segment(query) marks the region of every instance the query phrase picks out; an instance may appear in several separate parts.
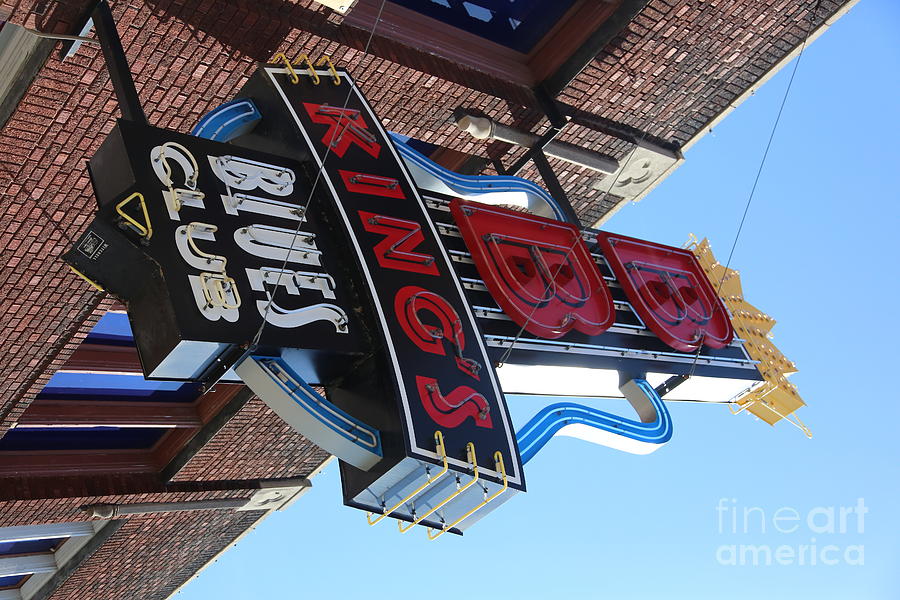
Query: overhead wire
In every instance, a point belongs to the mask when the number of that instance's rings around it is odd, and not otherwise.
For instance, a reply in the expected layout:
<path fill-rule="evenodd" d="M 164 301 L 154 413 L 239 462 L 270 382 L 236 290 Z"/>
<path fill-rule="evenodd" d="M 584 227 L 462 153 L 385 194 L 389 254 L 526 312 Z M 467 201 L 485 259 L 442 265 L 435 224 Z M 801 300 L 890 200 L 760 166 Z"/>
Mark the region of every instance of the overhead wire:
<path fill-rule="evenodd" d="M 300 230 L 304 224 L 306 215 L 323 173 L 332 148 L 332 143 L 328 143 L 327 147 L 306 200 L 300 213 L 300 219 L 280 269 L 272 293 L 267 292 L 268 298 L 263 315 L 263 319 L 250 344 L 250 350 L 255 349 L 258 345 L 267 323 L 267 319 L 283 277 L 296 241 L 300 235 Z M 362 53 L 363 58 L 367 56 L 373 37 L 381 19 L 386 0 L 381 0 L 378 11 Z M 334 131 L 333 136 L 339 135 L 342 121 L 345 117 L 346 110 L 354 90 L 352 83 L 341 109 Z"/>
<path fill-rule="evenodd" d="M 729 254 L 716 289 L 716 296 L 719 297 L 731 263 L 733 258 L 763 171 L 779 124 L 804 52 L 807 46 L 814 24 L 818 17 L 821 0 L 817 0 L 809 16 L 806 30 L 796 59 L 766 144 L 749 194 L 742 213 Z M 694 375 L 703 345 L 701 339 L 689 372 L 689 377 Z"/>

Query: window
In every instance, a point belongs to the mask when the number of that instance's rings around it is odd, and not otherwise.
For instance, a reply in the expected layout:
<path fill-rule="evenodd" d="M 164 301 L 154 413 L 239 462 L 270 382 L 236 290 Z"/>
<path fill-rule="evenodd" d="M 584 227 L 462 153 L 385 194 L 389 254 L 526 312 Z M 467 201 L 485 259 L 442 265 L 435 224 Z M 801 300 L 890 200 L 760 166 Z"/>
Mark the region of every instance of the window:
<path fill-rule="evenodd" d="M 427 16 L 472 34 L 495 42 L 524 54 L 529 53 L 576 2 L 572 0 L 508 0 L 500 2 L 488 0 L 453 1 L 447 0 L 393 0 L 393 3 Z"/>
<path fill-rule="evenodd" d="M 140 401 L 189 402 L 196 398 L 199 392 L 199 385 L 165 381 L 146 381 L 140 373 L 114 373 L 71 371 L 61 371 L 54 374 L 43 390 L 39 393 L 38 398 L 51 399 L 65 398 L 75 400 L 83 398 L 90 398 L 98 400 L 121 399 Z"/>
<path fill-rule="evenodd" d="M 0 528 L 0 600 L 28 600 L 33 596 L 86 545 L 91 542 L 95 535 L 110 524 L 105 521 L 84 522 L 20 526 Z"/>
<path fill-rule="evenodd" d="M 203 395 L 198 384 L 167 381 L 148 381 L 144 379 L 126 315 L 120 311 L 112 311 L 101 318 L 63 369 L 54 375 L 14 426 L 0 438 L 0 475 L 47 476 L 121 471 L 155 473 L 163 469 L 243 386 L 233 384 L 219 384 L 216 390 Z"/>
<path fill-rule="evenodd" d="M 0 541 L 0 556 L 4 556 L 20 554 L 28 554 L 52 552 L 67 538 L 45 538 L 47 539 L 29 540 L 5 541 Z"/>
<path fill-rule="evenodd" d="M 11 429 L 0 441 L 0 451 L 67 450 L 134 449 L 147 449 L 153 447 L 161 438 L 166 431 L 161 428 L 133 428 L 102 426 L 90 427 L 56 427 L 22 426 Z"/>
<path fill-rule="evenodd" d="M 8 590 L 17 588 L 21 586 L 21 585 L 29 575 L 13 575 L 9 576 L 0 576 L 0 590 Z"/>
<path fill-rule="evenodd" d="M 118 311 L 111 311 L 104 315 L 92 329 L 88 335 L 86 341 L 88 343 L 103 343 L 128 346 L 133 345 L 133 338 L 129 322 L 126 314 Z"/>
<path fill-rule="evenodd" d="M 532 87 L 554 73 L 619 7 L 621 0 L 393 0 L 385 3 L 376 34 L 430 54 L 436 54 L 454 62 L 520 85 Z M 343 20 L 347 24 L 367 30 L 371 29 L 379 12 L 380 0 L 359 0 Z"/>

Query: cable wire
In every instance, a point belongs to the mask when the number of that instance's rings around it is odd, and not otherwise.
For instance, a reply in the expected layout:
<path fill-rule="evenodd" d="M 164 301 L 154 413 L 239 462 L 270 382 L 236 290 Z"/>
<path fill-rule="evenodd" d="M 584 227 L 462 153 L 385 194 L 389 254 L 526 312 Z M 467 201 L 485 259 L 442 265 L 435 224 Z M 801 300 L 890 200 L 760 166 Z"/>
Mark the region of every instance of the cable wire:
<path fill-rule="evenodd" d="M 732 260 L 760 179 L 789 95 L 802 57 L 807 45 L 819 11 L 821 0 L 817 0 L 808 20 L 807 28 L 778 110 L 747 200 L 721 277 L 716 290 L 716 296 L 720 298 L 720 293 Z M 689 372 L 689 377 L 693 376 L 703 345 L 701 337 L 700 345 L 697 350 Z"/>
<path fill-rule="evenodd" d="M 255 349 L 259 342 L 267 322 L 267 318 L 282 280 L 288 262 L 296 241 L 300 235 L 300 230 L 305 221 L 305 217 L 325 168 L 326 162 L 330 155 L 332 146 L 329 142 L 327 147 L 305 203 L 300 214 L 300 220 L 292 238 L 291 243 L 286 254 L 271 294 L 267 293 L 268 299 L 261 324 L 250 344 L 250 350 Z M 367 56 L 375 32 L 381 20 L 382 14 L 386 0 L 381 1 L 376 17 L 363 50 L 363 57 Z M 345 112 L 353 93 L 353 85 L 351 85 L 341 109 L 332 138 L 330 142 L 334 142 L 333 136 L 338 135 L 342 121 L 345 117 Z"/>

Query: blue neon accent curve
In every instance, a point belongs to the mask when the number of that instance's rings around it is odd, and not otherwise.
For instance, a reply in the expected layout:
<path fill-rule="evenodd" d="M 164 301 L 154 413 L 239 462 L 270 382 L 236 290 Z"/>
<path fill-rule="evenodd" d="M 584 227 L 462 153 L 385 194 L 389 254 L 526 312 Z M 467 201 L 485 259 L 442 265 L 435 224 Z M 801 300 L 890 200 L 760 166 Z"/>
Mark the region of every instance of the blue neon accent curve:
<path fill-rule="evenodd" d="M 389 132 L 397 149 L 405 160 L 412 162 L 430 174 L 439 179 L 449 187 L 461 194 L 470 194 L 477 195 L 501 192 L 521 192 L 537 196 L 547 204 L 557 220 L 566 221 L 565 214 L 557 201 L 543 188 L 535 183 L 520 177 L 510 176 L 492 176 L 484 175 L 472 176 L 456 173 L 434 162 L 405 143 L 402 136 L 393 132 Z"/>
<path fill-rule="evenodd" d="M 251 99 L 236 99 L 219 106 L 204 115 L 192 130 L 190 135 L 221 142 L 228 142 L 251 131 L 263 117 Z"/>
<path fill-rule="evenodd" d="M 434 162 L 405 143 L 403 136 L 393 132 L 388 132 L 392 138 L 397 149 L 404 159 L 416 165 L 445 184 L 460 195 L 482 195 L 500 192 L 519 192 L 536 196 L 547 205 L 557 220 L 566 221 L 566 215 L 556 200 L 543 188 L 535 183 L 520 177 L 510 176 L 472 176 L 456 173 Z M 223 104 L 204 115 L 190 133 L 195 136 L 216 141 L 227 142 L 251 131 L 263 117 L 253 101 L 248 99 L 238 99 Z"/>
<path fill-rule="evenodd" d="M 671 438 L 673 429 L 671 418 L 664 403 L 655 390 L 645 379 L 633 380 L 643 392 L 656 410 L 657 418 L 654 422 L 645 423 L 576 403 L 564 402 L 548 405 L 535 415 L 517 434 L 517 440 L 523 465 L 533 458 L 560 429 L 571 424 L 582 424 L 638 441 L 653 444 L 664 444 Z"/>
<path fill-rule="evenodd" d="M 298 398 L 297 391 L 276 377 L 272 377 L 273 381 L 293 399 L 296 404 L 305 410 L 326 427 L 338 433 L 356 445 L 378 456 L 383 456 L 382 445 L 379 431 L 340 409 L 317 392 L 303 380 L 289 364 L 280 357 L 276 357 L 260 355 L 250 355 L 252 359 L 263 365 L 267 362 L 274 362 L 295 381 L 299 384 L 302 390 L 314 402 L 304 402 Z M 372 436 L 376 444 L 374 448 L 360 442 L 352 431 L 338 425 L 339 420 L 328 414 L 328 410 L 339 414 L 342 418 L 353 423 L 358 430 L 367 432 Z"/>

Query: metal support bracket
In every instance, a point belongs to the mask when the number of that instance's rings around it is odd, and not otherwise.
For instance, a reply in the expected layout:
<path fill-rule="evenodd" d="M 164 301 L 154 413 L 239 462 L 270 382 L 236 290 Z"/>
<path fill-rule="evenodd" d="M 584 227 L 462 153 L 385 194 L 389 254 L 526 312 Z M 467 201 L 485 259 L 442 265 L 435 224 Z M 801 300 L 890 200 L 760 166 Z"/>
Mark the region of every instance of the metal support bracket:
<path fill-rule="evenodd" d="M 101 0 L 92 14 L 92 18 L 97 36 L 99 40 L 118 103 L 124 119 L 139 123 L 146 124 L 147 120 L 139 99 L 119 35 L 109 5 L 105 0 Z"/>
<path fill-rule="evenodd" d="M 444 476 L 448 471 L 449 467 L 442 432 L 438 430 L 435 433 L 436 450 L 442 461 L 442 469 L 436 476 L 427 478 L 426 482 L 424 483 L 389 509 L 385 509 L 377 518 L 372 519 L 373 513 L 367 513 L 367 520 L 370 525 L 374 525 L 417 496 L 423 491 L 434 484 Z"/>
<path fill-rule="evenodd" d="M 567 196 L 546 157 L 543 150 L 538 150 L 532 158 L 548 190 L 557 201 L 559 205 L 566 217 L 566 221 L 578 227 L 582 227 L 580 221 L 569 201 Z"/>
<path fill-rule="evenodd" d="M 466 447 L 467 453 L 467 459 L 473 470 L 473 478 L 464 485 L 460 487 L 446 498 L 437 504 L 424 514 L 415 518 L 410 524 L 404 527 L 400 520 L 397 521 L 399 532 L 404 533 L 438 510 L 465 491 L 479 480 L 477 459 L 473 442 L 469 442 Z"/>
<path fill-rule="evenodd" d="M 143 196 L 140 192 L 135 192 L 127 197 L 116 205 L 115 209 L 118 215 L 122 217 L 127 224 L 135 231 L 145 239 L 149 240 L 152 236 L 153 231 L 146 204 Z M 126 213 L 122 208 L 136 198 L 137 199 L 143 215 L 144 223 L 142 224 Z"/>
<path fill-rule="evenodd" d="M 494 453 L 495 467 L 496 472 L 501 474 L 503 484 L 496 492 L 471 509 L 451 523 L 445 525 L 435 534 L 435 529 L 429 528 L 427 532 L 429 540 L 435 540 L 445 533 L 458 525 L 504 493 L 508 488 L 508 478 L 505 469 L 502 453 L 498 451 Z M 477 477 L 477 467 L 476 469 L 476 479 Z"/>

